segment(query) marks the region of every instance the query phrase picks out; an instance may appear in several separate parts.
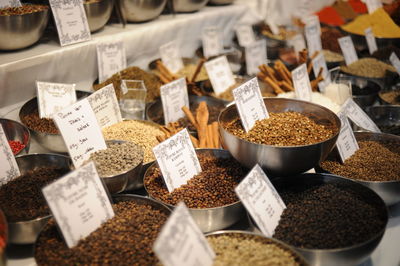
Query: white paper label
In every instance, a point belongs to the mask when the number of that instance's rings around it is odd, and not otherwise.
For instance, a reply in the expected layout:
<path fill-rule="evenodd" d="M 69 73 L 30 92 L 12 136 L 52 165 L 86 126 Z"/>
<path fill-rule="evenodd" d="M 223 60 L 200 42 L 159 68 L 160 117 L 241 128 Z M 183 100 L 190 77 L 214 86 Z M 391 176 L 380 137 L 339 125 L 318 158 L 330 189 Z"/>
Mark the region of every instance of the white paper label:
<path fill-rule="evenodd" d="M 235 80 L 231 69 L 226 56 L 221 56 L 205 63 L 205 67 L 210 80 L 214 91 L 216 95 L 223 93 L 227 89 L 235 84 Z"/>
<path fill-rule="evenodd" d="M 289 40 L 290 45 L 294 47 L 296 55 L 301 51 L 305 49 L 306 47 L 305 41 L 303 35 L 301 34 L 296 34 L 293 38 Z"/>
<path fill-rule="evenodd" d="M 258 82 L 257 77 L 256 77 L 236 88 L 232 91 L 235 101 L 237 109 L 239 113 L 243 126 L 247 132 L 253 127 L 256 121 L 264 119 L 269 118 L 269 115 L 262 97 Z"/>
<path fill-rule="evenodd" d="M 40 118 L 50 118 L 55 113 L 71 105 L 76 102 L 77 98 L 76 97 L 75 84 L 70 84 L 52 83 L 36 81 L 38 105 L 39 113 Z"/>
<path fill-rule="evenodd" d="M 350 98 L 342 105 L 341 110 L 346 113 L 349 118 L 358 126 L 364 129 L 377 133 L 381 133 L 380 129 L 378 127 L 373 121 L 362 109 L 359 105 L 355 103 L 353 99 Z"/>
<path fill-rule="evenodd" d="M 85 98 L 53 115 L 53 118 L 59 129 L 63 138 L 75 167 L 78 168 L 89 158 L 91 153 L 102 149 L 106 149 L 107 147 L 100 128 L 98 124 L 97 119 L 89 103 L 88 99 Z"/>
<path fill-rule="evenodd" d="M 21 2 L 18 0 L 0 0 L 0 8 L 15 7 L 19 7 L 21 6 Z"/>
<path fill-rule="evenodd" d="M 122 40 L 117 40 L 113 41 L 110 41 L 97 43 L 96 47 L 99 77 L 99 83 L 104 81 L 111 76 L 127 67 L 127 62 L 125 48 Z"/>
<path fill-rule="evenodd" d="M 369 51 L 370 54 L 373 54 L 377 49 L 376 39 L 375 38 L 371 28 L 370 27 L 365 30 L 365 35 Z"/>
<path fill-rule="evenodd" d="M 245 177 L 235 189 L 236 193 L 255 222 L 260 229 L 262 233 L 268 237 L 272 237 L 273 233 L 279 222 L 281 215 L 286 208 L 285 204 L 272 184 L 260 166 L 256 164 L 249 174 Z"/>
<path fill-rule="evenodd" d="M 247 74 L 251 76 L 257 74 L 259 71 L 258 66 L 262 65 L 262 64 L 266 63 L 267 57 L 267 52 L 266 41 L 267 40 L 263 39 L 262 40 L 256 41 L 249 45 L 245 47 L 246 66 Z"/>
<path fill-rule="evenodd" d="M 303 18 L 302 17 L 302 22 L 306 25 L 313 25 L 313 24 L 317 25 L 318 29 L 318 34 L 321 35 L 321 28 L 319 18 L 317 15 L 309 15 L 307 16 Z"/>
<path fill-rule="evenodd" d="M 48 185 L 42 189 L 43 194 L 69 248 L 71 248 L 78 244 L 79 240 L 83 239 L 101 226 L 101 224 L 114 217 L 114 213 L 106 191 L 99 177 L 93 162 L 90 163 L 72 172 Z"/>
<path fill-rule="evenodd" d="M 203 29 L 202 33 L 202 37 L 203 51 L 204 57 L 208 58 L 210 57 L 219 55 L 223 50 L 223 45 L 219 30 L 215 27 L 208 27 Z"/>
<path fill-rule="evenodd" d="M 178 44 L 175 40 L 165 44 L 160 47 L 159 50 L 163 64 L 167 67 L 169 71 L 173 73 L 177 73 L 178 71 L 184 67 Z"/>
<path fill-rule="evenodd" d="M 358 60 L 358 57 L 352 40 L 350 36 L 344 36 L 346 37 L 339 38 L 338 41 L 345 59 L 346 65 L 349 65 L 354 62 Z"/>
<path fill-rule="evenodd" d="M 164 116 L 164 120 L 166 125 L 171 122 L 174 122 L 181 118 L 185 116 L 185 115 L 181 108 L 186 105 L 189 109 L 189 101 L 186 82 L 186 78 L 181 78 L 179 79 L 164 85 L 160 87 L 160 92 L 162 103 Z"/>
<path fill-rule="evenodd" d="M 120 109 L 113 84 L 112 83 L 95 92 L 91 95 L 87 97 L 88 100 L 95 114 L 98 123 L 101 128 L 107 127 L 122 121 L 122 118 Z"/>
<path fill-rule="evenodd" d="M 340 157 L 342 161 L 343 162 L 353 155 L 359 148 L 357 141 L 351 127 L 346 115 L 344 112 L 340 112 L 337 114 L 340 119 L 341 123 L 341 127 L 339 135 L 336 144 Z"/>
<path fill-rule="evenodd" d="M 311 21 L 310 23 L 306 24 L 305 28 L 305 32 L 307 43 L 309 55 L 312 56 L 317 51 L 321 51 L 322 49 L 321 37 L 320 32 L 320 27 L 319 22 Z"/>
<path fill-rule="evenodd" d="M 367 4 L 368 12 L 369 14 L 373 13 L 375 10 L 382 7 L 382 2 L 379 0 L 365 0 L 366 6 Z"/>
<path fill-rule="evenodd" d="M 63 46 L 85 41 L 87 41 L 91 39 L 90 31 L 86 15 L 82 1 L 72 0 L 65 0 L 61 1 L 57 0 L 49 0 L 52 11 L 56 25 L 61 46 Z"/>
<path fill-rule="evenodd" d="M 16 177 L 20 176 L 20 172 L 12 150 L 10 146 L 9 145 L 8 140 L 1 124 L 0 125 L 0 186 L 5 184 Z"/>
<path fill-rule="evenodd" d="M 239 24 L 235 29 L 237 38 L 240 46 L 245 47 L 251 44 L 255 41 L 255 38 L 253 30 L 251 26 L 252 25 L 243 24 Z"/>
<path fill-rule="evenodd" d="M 319 53 L 313 60 L 313 70 L 315 77 L 317 77 L 320 70 L 322 67 L 322 76 L 324 79 L 324 80 L 318 83 L 319 88 L 321 92 L 324 92 L 325 88 L 331 83 L 331 79 L 330 74 L 328 70 L 325 58 L 323 54 L 324 53 Z"/>
<path fill-rule="evenodd" d="M 215 254 L 205 237 L 194 221 L 184 203 L 180 202 L 174 210 L 163 227 L 154 244 L 153 249 L 155 253 L 164 266 L 174 266 L 178 265 L 193 266 L 211 266 L 215 257 Z"/>
<path fill-rule="evenodd" d="M 202 170 L 194 148 L 186 128 L 154 147 L 153 151 L 165 182 L 169 192 L 170 192 L 184 184 L 195 175 L 199 174 Z"/>
<path fill-rule="evenodd" d="M 394 66 L 397 71 L 397 72 L 400 76 L 400 60 L 395 53 L 396 52 L 392 52 L 392 53 L 389 59 L 390 59 L 391 64 Z"/>
<path fill-rule="evenodd" d="M 292 77 L 294 85 L 296 97 L 298 99 L 307 101 L 311 101 L 312 97 L 312 90 L 307 70 L 307 68 L 306 64 L 303 64 L 298 67 L 292 71 Z"/>

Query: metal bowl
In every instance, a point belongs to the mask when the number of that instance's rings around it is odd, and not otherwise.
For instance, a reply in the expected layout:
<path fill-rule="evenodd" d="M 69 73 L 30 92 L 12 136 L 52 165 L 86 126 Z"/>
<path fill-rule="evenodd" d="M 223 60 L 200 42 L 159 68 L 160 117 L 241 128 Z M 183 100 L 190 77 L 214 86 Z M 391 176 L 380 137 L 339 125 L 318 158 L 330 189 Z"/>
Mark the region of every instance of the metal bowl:
<path fill-rule="evenodd" d="M 233 3 L 235 1 L 233 0 L 209 0 L 208 4 L 215 5 L 228 5 Z"/>
<path fill-rule="evenodd" d="M 122 12 L 125 19 L 130 22 L 142 22 L 151 20 L 156 18 L 160 15 L 164 8 L 168 0 L 145 0 L 147 1 L 139 0 L 120 0 L 119 3 L 121 7 Z"/>
<path fill-rule="evenodd" d="M 175 12 L 194 12 L 199 10 L 207 4 L 208 0 L 170 0 L 173 1 L 173 8 Z"/>
<path fill-rule="evenodd" d="M 14 155 L 19 155 L 26 154 L 29 152 L 30 142 L 30 133 L 28 128 L 22 124 L 16 121 L 2 118 L 0 118 L 0 125 L 2 126 L 8 140 L 13 140 L 18 141 L 25 145 L 26 146 L 22 149 L 16 154 Z"/>
<path fill-rule="evenodd" d="M 246 167 L 251 168 L 258 163 L 269 175 L 278 176 L 285 176 L 297 174 L 307 171 L 317 165 L 324 160 L 335 144 L 338 136 L 341 124 L 339 119 L 333 112 L 326 108 L 309 102 L 291 99 L 277 98 L 263 98 L 268 111 L 277 113 L 291 111 L 295 111 L 307 116 L 319 124 L 330 126 L 335 132 L 334 136 L 322 142 L 310 145 L 298 146 L 277 146 L 258 144 L 241 139 L 228 132 L 225 128 L 225 124 L 239 117 L 235 103 L 221 111 L 219 118 L 219 125 L 223 146 L 229 150 L 233 157 Z"/>
<path fill-rule="evenodd" d="M 354 181 L 367 187 L 371 189 L 377 193 L 384 201 L 388 206 L 393 205 L 400 202 L 400 181 L 368 181 L 351 179 L 344 176 L 340 176 L 341 178 Z M 363 141 L 369 140 L 383 143 L 388 141 L 393 142 L 400 144 L 400 137 L 394 135 L 381 133 L 363 132 L 354 132 L 357 141 Z M 320 166 L 316 167 L 317 172 L 322 172 L 331 173 Z M 333 153 L 330 155 L 335 159 L 339 160 L 336 155 L 338 155 Z"/>
<path fill-rule="evenodd" d="M 378 94 L 381 90 L 381 86 L 376 82 L 370 79 L 363 78 L 361 77 L 353 76 L 346 74 L 347 75 L 342 75 L 340 76 L 344 77 L 351 82 L 352 88 L 352 97 L 353 99 L 360 107 L 365 108 L 369 106 L 373 105 L 378 98 Z"/>
<path fill-rule="evenodd" d="M 384 133 L 392 134 L 400 136 L 400 106 L 392 105 L 382 105 L 380 106 L 373 106 L 369 107 L 366 111 L 369 116 L 377 125 Z"/>
<path fill-rule="evenodd" d="M 242 217 L 244 213 L 244 209 L 242 204 L 239 200 L 237 202 L 219 207 L 211 208 L 197 209 L 189 208 L 190 213 L 203 233 L 208 232 L 224 229 L 236 223 Z M 224 150 L 216 149 L 197 149 L 196 152 L 198 154 L 207 154 L 211 157 L 224 158 L 232 158 L 228 151 Z M 152 196 L 144 185 L 146 191 L 150 197 L 172 209 L 176 206 L 161 201 Z M 158 166 L 157 161 L 148 168 L 144 176 L 144 179 Z"/>
<path fill-rule="evenodd" d="M 10 222 L 8 223 L 9 231 L 9 243 L 14 244 L 31 244 L 35 242 L 38 235 L 42 228 L 47 222 L 51 216 L 50 214 L 43 217 L 39 217 L 28 221 Z M 16 157 L 17 164 L 18 164 L 21 175 L 25 173 L 38 167 L 52 167 L 56 166 L 61 168 L 67 171 L 72 170 L 72 163 L 69 157 L 61 155 L 55 154 L 29 154 Z"/>
<path fill-rule="evenodd" d="M 104 26 L 108 21 L 111 15 L 113 8 L 114 1 L 112 0 L 97 0 L 99 1 L 90 2 L 84 1 L 83 3 L 88 22 L 91 33 L 99 30 L 104 27 Z"/>
<path fill-rule="evenodd" d="M 24 48 L 29 46 L 35 43 L 39 40 L 43 33 L 45 28 L 46 28 L 49 17 L 49 10 L 47 9 L 45 10 L 28 14 L 18 15 L 4 16 L 0 16 L 0 50 L 12 50 Z"/>
<path fill-rule="evenodd" d="M 28 127 L 32 135 L 40 145 L 49 150 L 55 152 L 63 153 L 67 153 L 68 151 L 61 134 L 55 134 L 40 132 Z M 22 118 L 38 109 L 38 101 L 36 96 L 23 105 L 20 110 L 19 115 L 20 120 L 23 121 Z M 91 94 L 91 92 L 83 91 L 76 91 L 77 97 L 79 99 L 85 98 Z M 22 122 L 26 126 L 26 125 Z"/>
<path fill-rule="evenodd" d="M 365 37 L 365 35 L 362 35 L 354 33 L 349 32 L 345 30 L 340 27 L 339 30 L 343 32 L 344 36 L 349 35 L 351 36 L 352 40 L 357 51 L 362 51 L 366 49 L 368 49 L 367 43 Z M 398 47 L 400 46 L 400 38 L 382 38 L 378 36 L 375 36 L 377 47 L 385 47 L 391 45 Z"/>
<path fill-rule="evenodd" d="M 389 217 L 388 216 L 388 211 L 382 199 L 372 190 L 353 181 L 344 179 L 338 176 L 327 174 L 303 174 L 295 176 L 275 179 L 271 181 L 279 193 L 291 187 L 296 187 L 296 189 L 306 189 L 312 186 L 327 184 L 334 184 L 345 190 L 357 193 L 363 201 L 373 205 L 381 212 L 381 216 L 384 220 L 384 226 L 372 237 L 368 240 L 364 242 L 348 247 L 332 249 L 310 249 L 295 247 L 294 248 L 306 258 L 307 262 L 311 265 L 333 265 L 358 265 L 369 257 L 378 245 L 384 234 Z M 254 222 L 250 220 L 254 227 L 255 226 Z"/>

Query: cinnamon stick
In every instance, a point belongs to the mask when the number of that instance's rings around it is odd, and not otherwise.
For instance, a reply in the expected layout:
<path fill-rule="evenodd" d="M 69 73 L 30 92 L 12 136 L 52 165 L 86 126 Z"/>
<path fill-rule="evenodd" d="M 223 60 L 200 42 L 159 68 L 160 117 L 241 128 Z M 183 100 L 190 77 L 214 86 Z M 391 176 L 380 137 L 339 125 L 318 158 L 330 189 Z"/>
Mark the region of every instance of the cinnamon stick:
<path fill-rule="evenodd" d="M 218 122 L 214 121 L 211 125 L 212 125 L 212 132 L 214 144 L 214 148 L 215 148 L 219 149 L 220 147 L 219 137 Z"/>
<path fill-rule="evenodd" d="M 198 127 L 199 147 L 201 148 L 205 148 L 206 146 L 207 131 L 207 127 L 209 116 L 209 114 L 206 102 L 202 102 L 201 101 L 196 111 L 196 118 L 198 126 Z"/>
<path fill-rule="evenodd" d="M 189 134 L 191 140 L 193 144 L 194 148 L 198 148 L 199 147 L 199 143 L 198 139 L 193 136 Z"/>
<path fill-rule="evenodd" d="M 196 69 L 190 81 L 193 83 L 193 81 L 194 83 L 196 79 L 201 70 L 201 69 L 203 66 L 203 65 L 206 61 L 206 59 L 202 58 L 197 65 Z"/>
<path fill-rule="evenodd" d="M 264 81 L 270 85 L 273 89 L 276 94 L 284 93 L 284 91 L 274 82 L 273 82 L 271 78 L 267 77 Z"/>
<path fill-rule="evenodd" d="M 184 106 L 181 108 L 182 110 L 185 114 L 189 120 L 194 126 L 194 128 L 195 126 L 197 130 L 199 126 L 197 123 L 195 118 L 194 117 L 194 116 L 190 110 L 187 106 Z"/>

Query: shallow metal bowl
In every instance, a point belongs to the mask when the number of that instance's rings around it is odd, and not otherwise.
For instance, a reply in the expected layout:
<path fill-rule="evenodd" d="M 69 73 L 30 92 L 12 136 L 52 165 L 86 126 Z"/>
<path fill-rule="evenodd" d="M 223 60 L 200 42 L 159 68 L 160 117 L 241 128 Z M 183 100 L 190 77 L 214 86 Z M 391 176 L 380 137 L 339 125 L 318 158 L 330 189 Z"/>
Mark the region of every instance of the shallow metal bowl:
<path fill-rule="evenodd" d="M 45 10 L 28 14 L 18 15 L 4 16 L 0 16 L 0 50 L 12 50 L 24 48 L 29 46 L 35 43 L 39 40 L 43 33 L 47 25 L 49 17 L 49 10 L 47 9 Z"/>
<path fill-rule="evenodd" d="M 207 4 L 208 0 L 170 0 L 173 1 L 173 7 L 175 12 L 194 12 L 199 10 Z"/>
<path fill-rule="evenodd" d="M 366 111 L 369 116 L 377 125 L 382 131 L 384 133 L 392 134 L 400 136 L 400 106 L 392 105 L 383 105 L 379 106 L 373 106 L 369 107 Z"/>
<path fill-rule="evenodd" d="M 122 12 L 125 19 L 130 22 L 142 22 L 151 20 L 156 18 L 160 15 L 164 8 L 167 0 L 144 0 L 146 1 L 140 0 L 121 0 L 119 1 L 121 8 Z"/>
<path fill-rule="evenodd" d="M 114 1 L 112 0 L 97 0 L 92 2 L 88 1 L 84 1 L 83 3 L 88 22 L 91 33 L 99 30 L 104 27 L 104 26 L 108 21 L 111 15 L 113 8 Z"/>
<path fill-rule="evenodd" d="M 68 151 L 61 134 L 55 134 L 40 132 L 30 128 L 22 122 L 26 126 L 28 127 L 32 135 L 40 145 L 49 150 L 54 152 L 67 153 Z M 38 101 L 36 96 L 23 105 L 20 110 L 19 115 L 20 120 L 23 121 L 22 118 L 29 114 L 38 109 Z M 91 92 L 83 91 L 76 91 L 77 97 L 79 99 L 85 98 L 91 94 Z"/>
<path fill-rule="evenodd" d="M 29 154 L 27 155 L 17 156 L 16 159 L 21 175 L 25 173 L 38 167 L 58 167 L 66 171 L 70 171 L 73 167 L 70 158 L 66 156 L 55 154 Z M 50 214 L 43 217 L 39 217 L 31 220 L 15 222 L 8 222 L 9 230 L 9 243 L 14 244 L 31 244 L 35 242 L 37 237 L 40 232 L 42 228 L 47 222 L 51 216 Z"/>
<path fill-rule="evenodd" d="M 340 76 L 346 78 L 344 79 L 349 80 L 352 86 L 352 98 L 360 107 L 365 108 L 374 104 L 374 103 L 378 98 L 378 94 L 381 90 L 381 86 L 376 82 L 372 79 L 365 78 L 347 74 L 340 74 Z"/>
<path fill-rule="evenodd" d="M 231 204 L 219 207 L 199 209 L 189 208 L 190 213 L 201 230 L 203 232 L 209 232 L 226 228 L 236 223 L 242 217 L 244 213 L 244 209 L 242 203 L 238 201 Z M 232 158 L 228 151 L 224 150 L 216 149 L 197 149 L 196 152 L 198 154 L 207 154 L 211 157 L 224 158 Z M 147 170 L 144 176 L 144 181 L 148 175 L 149 176 L 156 167 L 159 167 L 155 161 Z M 150 197 L 172 209 L 176 206 L 161 201 L 152 196 L 144 185 L 146 191 Z"/>
<path fill-rule="evenodd" d="M 13 140 L 18 141 L 25 145 L 26 146 L 22 149 L 16 154 L 14 155 L 19 155 L 26 154 L 29 152 L 30 142 L 30 133 L 28 128 L 22 124 L 16 121 L 2 118 L 0 118 L 0 124 L 2 127 L 5 133 L 8 140 Z"/>
<path fill-rule="evenodd" d="M 344 176 L 340 176 L 341 178 L 351 180 L 363 185 L 371 189 L 377 193 L 384 201 L 388 206 L 393 205 L 400 202 L 400 181 L 368 181 L 351 179 Z M 374 141 L 379 142 L 383 144 L 386 142 L 392 142 L 396 143 L 400 145 L 400 137 L 394 135 L 381 133 L 363 132 L 354 132 L 357 141 Z M 340 161 L 337 157 L 336 151 L 333 151 L 329 158 L 334 159 Z M 331 173 L 324 169 L 320 165 L 316 169 L 317 171 L 322 172 Z"/>
<path fill-rule="evenodd" d="M 251 168 L 258 163 L 269 175 L 278 176 L 285 176 L 302 173 L 314 167 L 324 160 L 335 144 L 338 136 L 341 124 L 339 119 L 333 112 L 326 108 L 319 105 L 308 102 L 293 99 L 273 98 L 263 98 L 268 111 L 278 113 L 290 111 L 295 111 L 307 116 L 317 123 L 331 127 L 335 133 L 333 137 L 322 142 L 310 145 L 298 146 L 276 146 L 253 143 L 237 137 L 232 134 L 225 129 L 225 124 L 239 117 L 235 103 L 223 110 L 220 114 L 218 122 L 223 144 L 230 152 L 234 158 L 246 167 Z"/>

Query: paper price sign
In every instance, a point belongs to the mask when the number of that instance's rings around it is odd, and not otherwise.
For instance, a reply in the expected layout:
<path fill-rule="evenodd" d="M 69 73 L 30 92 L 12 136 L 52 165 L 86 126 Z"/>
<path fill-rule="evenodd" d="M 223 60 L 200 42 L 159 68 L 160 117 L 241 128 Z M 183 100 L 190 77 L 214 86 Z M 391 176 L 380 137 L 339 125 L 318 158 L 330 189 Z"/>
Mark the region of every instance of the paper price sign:
<path fill-rule="evenodd" d="M 337 142 L 336 141 L 336 146 L 338 150 L 342 162 L 343 162 L 352 156 L 359 148 L 358 144 L 349 122 L 345 113 L 341 111 L 337 114 L 340 119 L 341 123 L 341 127 Z"/>
<path fill-rule="evenodd" d="M 18 0 L 0 0 L 0 8 L 15 7 L 19 7 L 21 6 L 21 2 Z"/>
<path fill-rule="evenodd" d="M 194 148 L 186 128 L 179 132 L 152 149 L 156 159 L 169 192 L 170 192 L 184 184 L 195 175 L 200 173 L 202 170 Z"/>
<path fill-rule="evenodd" d="M 98 123 L 101 128 L 107 127 L 122 121 L 122 118 L 120 109 L 113 84 L 112 83 L 95 92 L 89 96 L 87 98 L 95 114 Z"/>
<path fill-rule="evenodd" d="M 164 266 L 170 266 L 183 265 L 188 266 L 211 266 L 215 257 L 215 254 L 205 237 L 194 221 L 184 203 L 180 202 L 174 210 L 163 227 L 153 246 L 153 250 Z"/>
<path fill-rule="evenodd" d="M 219 55 L 223 50 L 223 46 L 222 39 L 218 30 L 218 28 L 214 27 L 208 27 L 203 29 L 202 33 L 203 53 L 206 58 Z"/>
<path fill-rule="evenodd" d="M 245 47 L 246 62 L 246 66 L 247 74 L 249 75 L 253 75 L 257 74 L 259 70 L 258 67 L 259 66 L 265 63 L 267 59 L 267 51 L 266 40 L 262 40 L 256 41 L 249 45 Z"/>
<path fill-rule="evenodd" d="M 186 82 L 186 78 L 179 79 L 164 85 L 160 87 L 160 92 L 162 103 L 164 116 L 164 120 L 166 125 L 171 122 L 174 122 L 181 118 L 185 116 L 185 115 L 181 108 L 185 106 L 189 107 L 189 101 Z"/>
<path fill-rule="evenodd" d="M 255 41 L 255 38 L 253 30 L 251 26 L 252 25 L 240 24 L 235 29 L 238 40 L 240 46 L 245 47 L 249 45 Z"/>
<path fill-rule="evenodd" d="M 308 16 L 307 16 L 303 18 L 302 17 L 302 22 L 306 25 L 317 25 L 318 29 L 318 34 L 321 35 L 321 28 L 319 18 L 317 15 L 310 15 Z"/>
<path fill-rule="evenodd" d="M 116 41 L 110 41 L 98 43 L 96 46 L 98 67 L 99 77 L 99 84 L 105 80 L 114 74 L 126 68 L 127 66 L 127 62 L 125 49 L 122 40 L 118 40 Z"/>
<path fill-rule="evenodd" d="M 213 87 L 214 92 L 218 95 L 222 93 L 235 84 L 235 80 L 231 69 L 226 56 L 221 56 L 205 63 L 205 67 L 210 80 Z"/>
<path fill-rule="evenodd" d="M 344 36 L 346 37 L 339 38 L 338 41 L 343 54 L 345 58 L 346 65 L 349 65 L 354 62 L 358 60 L 358 57 L 352 40 L 350 36 Z"/>
<path fill-rule="evenodd" d="M 302 64 L 302 65 L 298 67 L 292 71 L 292 77 L 295 89 L 296 98 L 301 100 L 310 101 L 311 101 L 312 97 L 312 90 L 309 78 L 306 64 Z"/>
<path fill-rule="evenodd" d="M 53 118 L 59 129 L 66 145 L 72 160 L 76 168 L 80 167 L 85 161 L 89 159 L 91 153 L 102 149 L 106 149 L 107 147 L 100 128 L 98 124 L 97 119 L 89 103 L 88 99 L 83 99 L 53 115 Z"/>
<path fill-rule="evenodd" d="M 75 84 L 70 84 L 52 83 L 36 81 L 38 105 L 39 109 L 39 114 L 40 118 L 50 118 L 55 113 L 76 102 L 77 98 L 76 97 Z"/>
<path fill-rule="evenodd" d="M 325 58 L 323 54 L 321 53 L 319 53 L 313 60 L 313 68 L 314 76 L 317 77 L 319 73 L 319 72 L 322 68 L 322 76 L 324 79 L 324 80 L 318 83 L 319 89 L 323 92 L 327 86 L 331 83 L 331 79 L 330 74 L 328 70 Z"/>
<path fill-rule="evenodd" d="M 400 75 L 400 60 L 395 53 L 396 52 L 392 52 L 392 53 L 389 59 L 391 63 L 395 68 L 396 69 L 398 74 Z"/>
<path fill-rule="evenodd" d="M 318 23 L 312 22 L 313 23 L 308 23 L 305 27 L 305 33 L 307 42 L 308 50 L 311 57 L 315 52 L 320 51 L 322 50 L 322 46 L 320 34 L 320 30 L 319 21 Z"/>
<path fill-rule="evenodd" d="M 42 189 L 43 194 L 54 217 L 69 248 L 71 248 L 78 244 L 79 240 L 84 238 L 97 229 L 106 221 L 114 217 L 114 213 L 107 193 L 99 177 L 93 162 L 90 163 L 72 172 L 48 185 Z"/>
<path fill-rule="evenodd" d="M 163 64 L 173 73 L 177 73 L 178 71 L 184 67 L 183 63 L 178 44 L 174 41 L 165 44 L 160 47 L 159 50 Z"/>
<path fill-rule="evenodd" d="M 293 38 L 289 40 L 290 45 L 294 47 L 295 51 L 296 54 L 306 48 L 306 46 L 304 38 L 302 34 L 296 34 Z"/>
<path fill-rule="evenodd" d="M 345 112 L 348 117 L 358 126 L 364 129 L 377 133 L 381 133 L 380 129 L 378 127 L 368 115 L 363 111 L 359 105 L 355 103 L 353 99 L 349 98 L 348 98 L 344 104 L 342 106 L 342 111 Z"/>
<path fill-rule="evenodd" d="M 247 132 L 253 127 L 256 121 L 264 119 L 269 118 L 269 115 L 263 100 L 260 90 L 258 82 L 257 77 L 256 77 L 236 88 L 232 91 L 236 104 L 243 126 Z"/>
<path fill-rule="evenodd" d="M 370 27 L 365 30 L 365 35 L 369 51 L 370 54 L 372 54 L 376 51 L 378 50 L 377 47 L 376 40 L 373 33 L 371 28 Z"/>
<path fill-rule="evenodd" d="M 90 31 L 85 10 L 83 5 L 83 1 L 69 0 L 65 0 L 61 1 L 57 0 L 49 0 L 52 11 L 56 25 L 61 46 L 63 46 L 85 41 L 87 41 L 91 39 Z"/>
<path fill-rule="evenodd" d="M 272 237 L 273 233 L 279 222 L 281 215 L 286 208 L 285 204 L 272 184 L 259 165 L 257 164 L 244 179 L 235 189 L 236 193 L 253 219 L 265 236 Z"/>
<path fill-rule="evenodd" d="M 368 12 L 369 14 L 373 13 L 377 9 L 382 7 L 382 2 L 379 0 L 365 0 L 365 2 L 367 6 Z"/>
<path fill-rule="evenodd" d="M 12 150 L 10 146 L 9 145 L 7 137 L 5 133 L 1 124 L 0 125 L 0 186 L 5 184 L 16 177 L 20 176 L 20 172 L 15 158 Z"/>

